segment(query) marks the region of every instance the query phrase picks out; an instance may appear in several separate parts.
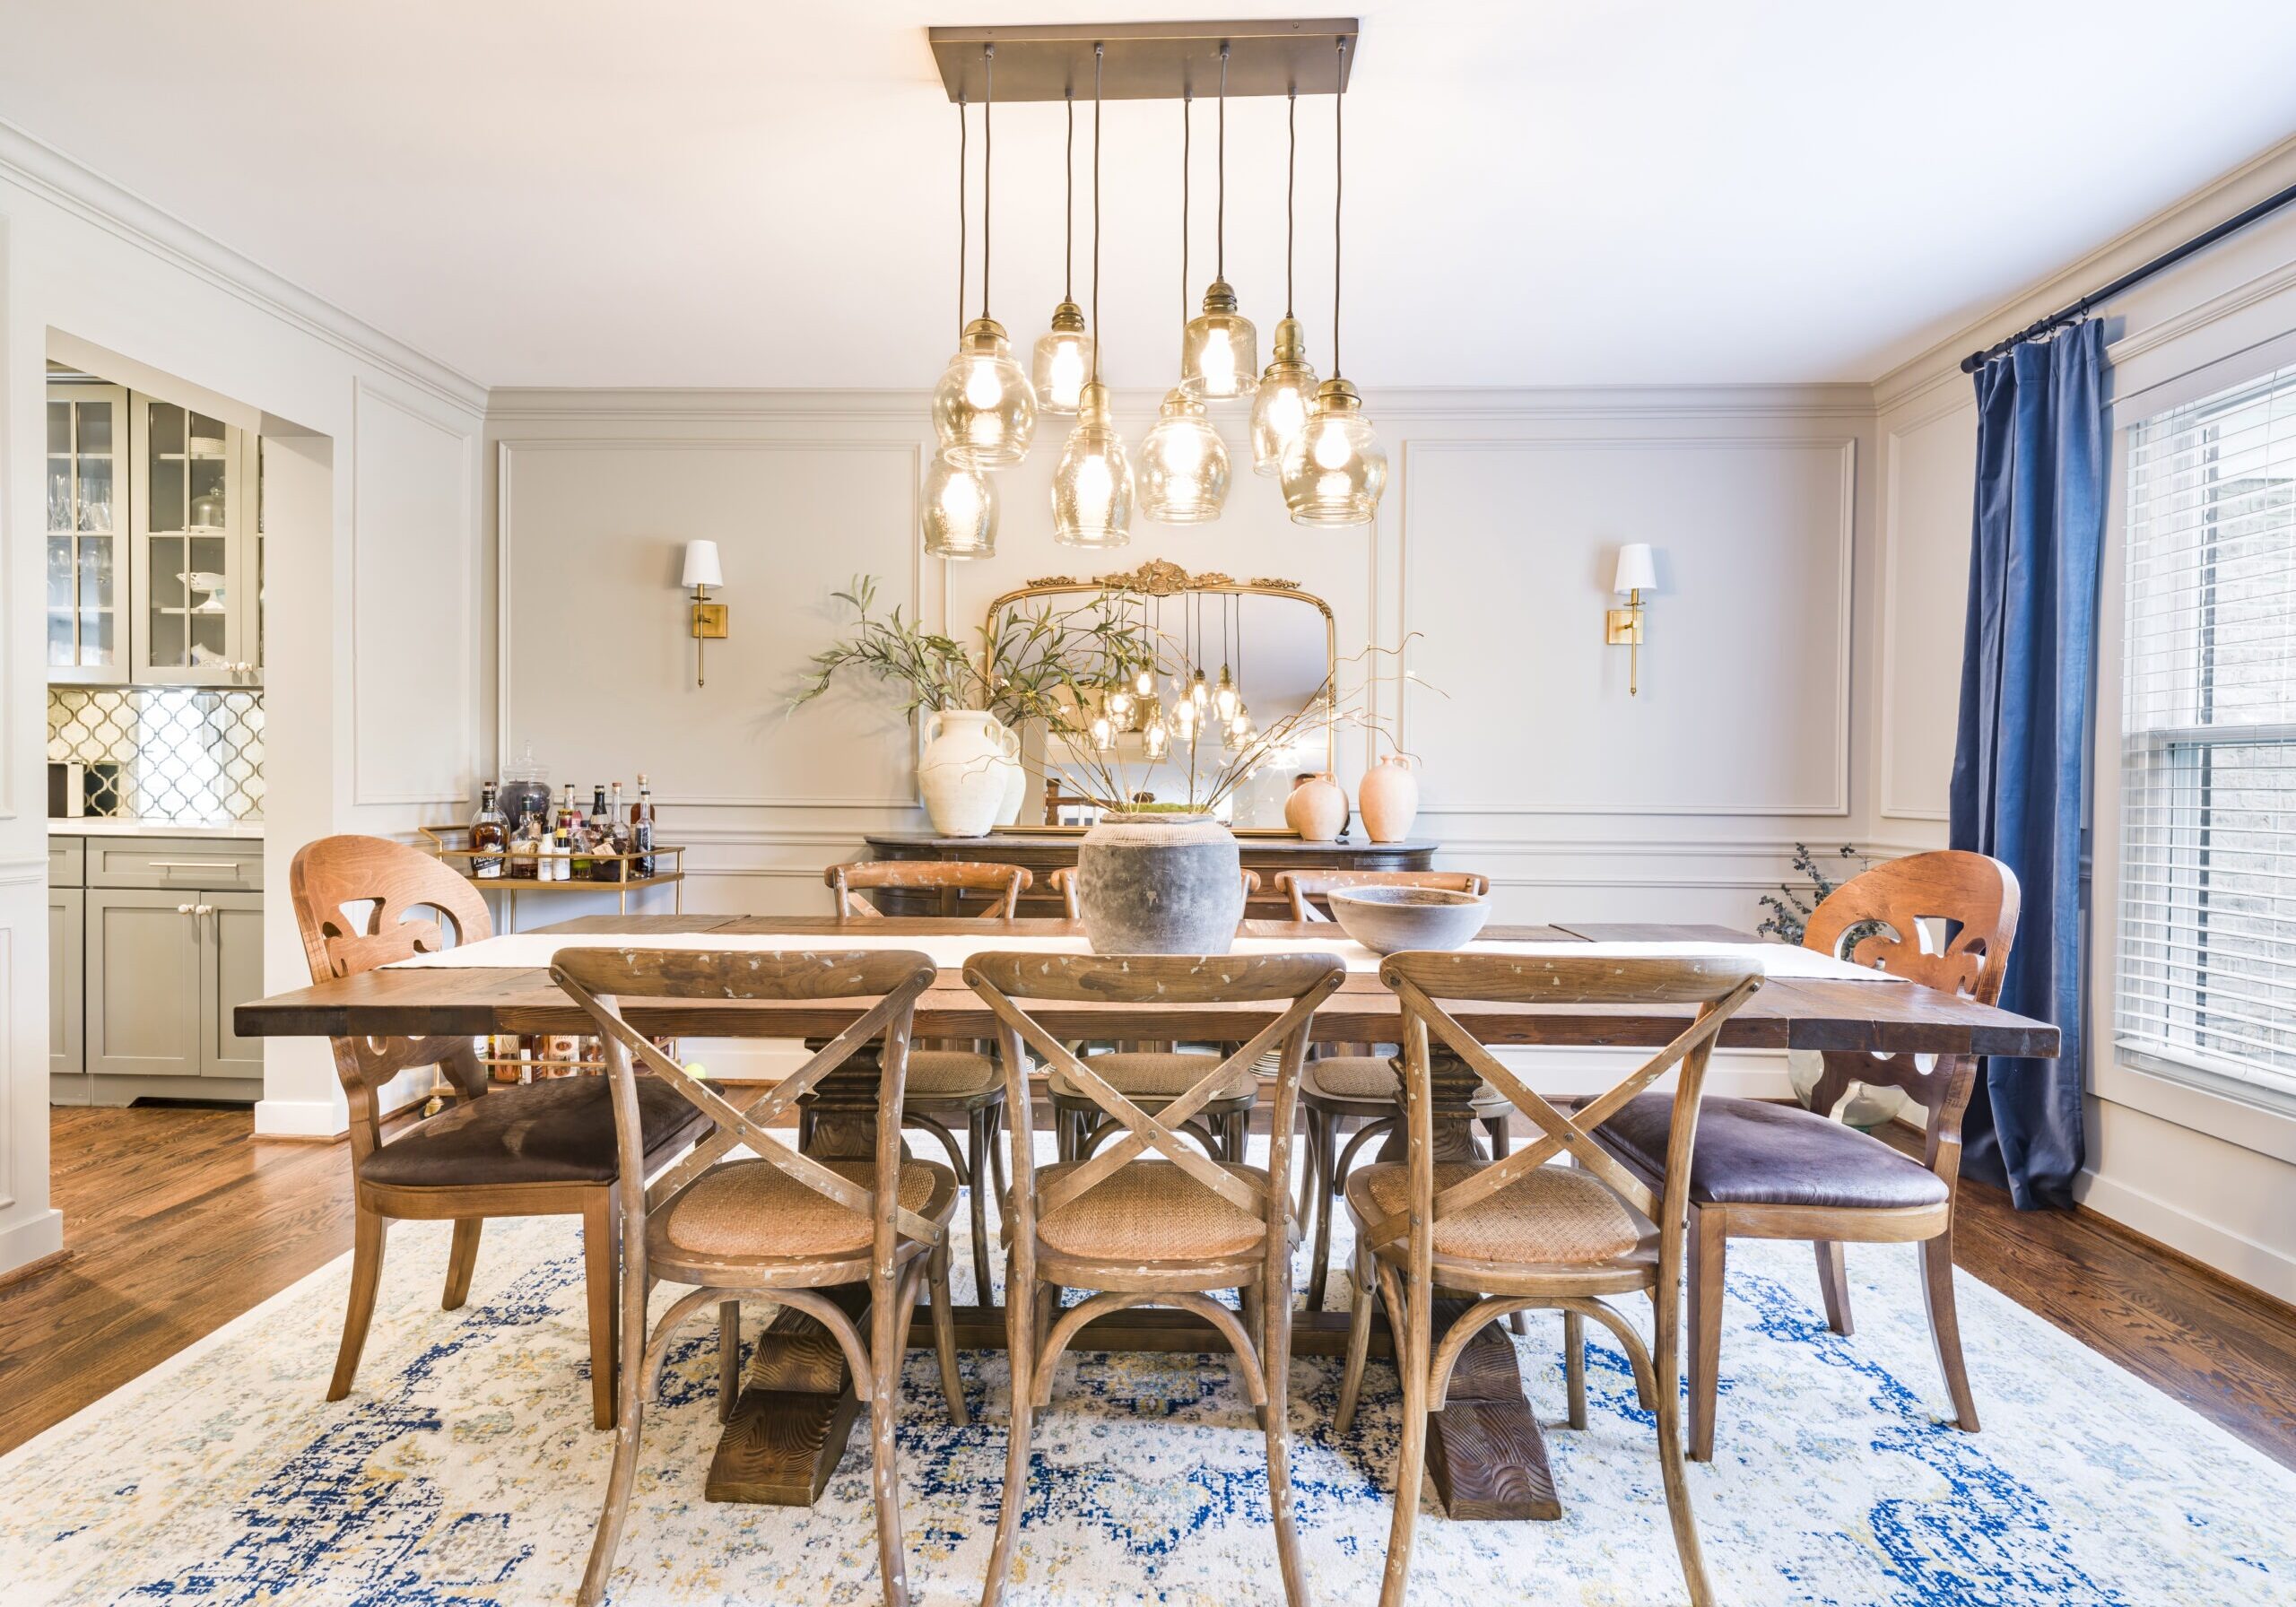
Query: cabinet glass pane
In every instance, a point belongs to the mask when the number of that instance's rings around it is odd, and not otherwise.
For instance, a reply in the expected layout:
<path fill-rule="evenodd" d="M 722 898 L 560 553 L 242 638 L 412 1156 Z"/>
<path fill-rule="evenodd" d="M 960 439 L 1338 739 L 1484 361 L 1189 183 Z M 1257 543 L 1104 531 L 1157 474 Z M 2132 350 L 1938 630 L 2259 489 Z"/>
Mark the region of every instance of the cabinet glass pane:
<path fill-rule="evenodd" d="M 104 536 L 87 536 L 81 539 L 79 559 L 80 601 L 91 606 L 109 610 L 115 606 L 114 540 Z"/>
<path fill-rule="evenodd" d="M 163 456 L 179 456 L 184 451 L 185 410 L 171 404 L 154 403 L 149 404 L 147 413 L 149 444 L 155 465 Z"/>
<path fill-rule="evenodd" d="M 154 611 L 148 626 L 151 644 L 150 661 L 154 667 L 184 667 L 187 664 L 185 643 L 185 616 L 181 613 L 164 614 Z"/>
<path fill-rule="evenodd" d="M 52 666 L 72 667 L 75 665 L 74 633 L 74 616 L 69 610 L 49 612 L 48 625 L 48 664 Z"/>
<path fill-rule="evenodd" d="M 189 431 L 186 450 L 192 457 L 221 460 L 226 455 L 226 426 L 219 421 L 194 413 L 189 415 Z"/>
<path fill-rule="evenodd" d="M 180 612 L 188 605 L 183 576 L 188 569 L 187 554 L 187 542 L 182 535 L 154 535 L 151 540 L 150 594 L 154 612 L 166 610 Z"/>
<path fill-rule="evenodd" d="M 70 457 L 51 457 L 48 462 L 48 523 L 49 530 L 69 532 L 74 528 L 74 503 Z"/>
<path fill-rule="evenodd" d="M 47 583 L 47 604 L 51 608 L 71 609 L 76 604 L 74 560 L 74 540 L 68 535 L 51 535 L 48 543 Z"/>
<path fill-rule="evenodd" d="M 191 630 L 191 663 L 196 665 L 219 665 L 226 661 L 226 618 L 222 613 L 196 612 L 188 616 Z"/>
<path fill-rule="evenodd" d="M 219 457 L 193 457 L 188 460 L 189 499 L 187 524 L 192 528 L 222 528 L 226 523 L 228 515 L 225 479 L 225 460 Z"/>
<path fill-rule="evenodd" d="M 80 664 L 87 666 L 109 665 L 116 663 L 113 626 L 116 616 L 112 612 L 83 609 L 80 617 L 81 637 Z"/>
<path fill-rule="evenodd" d="M 180 530 L 186 523 L 186 499 L 183 463 L 177 461 L 154 461 L 151 466 L 146 525 L 152 530 Z"/>
<path fill-rule="evenodd" d="M 84 532 L 109 532 L 114 528 L 113 465 L 110 458 L 82 456 L 78 461 L 79 491 L 76 511 L 78 529 Z"/>
<path fill-rule="evenodd" d="M 48 405 L 48 452 L 55 454 L 68 454 L 72 449 L 72 404 L 63 401 L 50 401 Z"/>
<path fill-rule="evenodd" d="M 77 404 L 78 432 L 77 449 L 83 455 L 109 455 L 112 451 L 112 406 L 107 401 L 87 401 Z"/>

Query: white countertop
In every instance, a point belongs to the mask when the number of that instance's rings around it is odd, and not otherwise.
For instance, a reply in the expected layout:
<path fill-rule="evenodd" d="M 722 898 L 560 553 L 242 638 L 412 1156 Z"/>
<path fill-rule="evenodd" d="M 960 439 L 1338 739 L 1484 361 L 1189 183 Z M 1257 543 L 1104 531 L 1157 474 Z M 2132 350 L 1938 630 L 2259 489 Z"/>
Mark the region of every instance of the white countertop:
<path fill-rule="evenodd" d="M 50 818 L 48 821 L 50 837 L 134 837 L 261 840 L 265 833 L 262 821 L 207 824 L 91 816 L 74 818 Z"/>

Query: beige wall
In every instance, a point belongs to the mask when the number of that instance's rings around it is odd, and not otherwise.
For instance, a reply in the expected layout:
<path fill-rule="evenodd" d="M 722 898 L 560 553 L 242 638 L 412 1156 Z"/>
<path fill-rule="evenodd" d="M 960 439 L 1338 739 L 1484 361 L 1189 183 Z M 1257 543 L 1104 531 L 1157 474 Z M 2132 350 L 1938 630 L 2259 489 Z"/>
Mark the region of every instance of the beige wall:
<path fill-rule="evenodd" d="M 2089 1163 L 2077 1191 L 2086 1204 L 2284 1299 L 2296 1296 L 2296 1119 L 2173 1082 L 2122 1060 L 2113 1046 L 2115 933 L 2118 915 L 2120 555 L 2119 462 L 2126 427 L 2168 407 L 2296 360 L 2296 217 L 2283 213 L 2144 284 L 2105 308 L 2114 412 L 2115 491 L 2109 513 L 2100 617 L 2091 925 Z M 1975 414 L 1970 378 L 1957 371 L 1960 357 L 2296 180 L 2296 143 L 2267 155 L 2053 278 L 1878 383 L 1875 388 L 1880 458 L 1878 554 L 1883 578 L 1880 681 L 1873 704 L 1875 838 L 1892 850 L 1943 846 L 1956 709 L 1974 465 Z"/>

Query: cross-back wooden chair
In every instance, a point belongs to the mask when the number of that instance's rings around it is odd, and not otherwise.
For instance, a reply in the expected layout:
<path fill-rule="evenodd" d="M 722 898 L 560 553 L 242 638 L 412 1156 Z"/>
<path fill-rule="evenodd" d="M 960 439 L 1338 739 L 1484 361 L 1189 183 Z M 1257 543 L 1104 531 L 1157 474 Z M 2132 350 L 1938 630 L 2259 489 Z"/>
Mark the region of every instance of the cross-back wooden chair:
<path fill-rule="evenodd" d="M 1715 1442 L 1726 1243 L 1732 1238 L 1813 1240 L 1829 1325 L 1847 1336 L 1852 1325 L 1841 1244 L 1920 1242 L 1925 1301 L 1935 1351 L 1960 1428 L 1974 1433 L 1979 1427 L 1960 1341 L 1952 1284 L 1952 1231 L 1965 1111 L 1977 1081 L 1976 1057 L 1829 1052 L 1809 1109 L 1739 1098 L 1707 1101 L 1691 1178 L 1690 1281 L 1691 1457 L 1710 1460 Z M 2000 995 L 2019 914 L 2019 883 L 2006 866 L 1980 854 L 1950 851 L 1908 856 L 1859 873 L 1823 900 L 1806 924 L 1804 945 L 1990 1004 Z M 1861 1082 L 1900 1088 L 1926 1111 L 1925 1157 L 1918 1163 L 1882 1141 L 1831 1118 Z M 1636 1100 L 1612 1116 L 1596 1136 L 1638 1176 L 1655 1177 L 1669 1159 L 1672 1114 L 1660 1100 Z M 1951 925 L 1952 936 L 1938 942 L 1933 924 Z"/>
<path fill-rule="evenodd" d="M 583 1219 L 594 1418 L 599 1429 L 613 1426 L 617 1259 L 614 1219 L 618 1170 L 612 1099 L 604 1080 L 581 1076 L 523 1085 L 491 1085 L 468 1037 L 341 1038 L 331 1039 L 335 1067 L 348 1102 L 354 1207 L 353 1261 L 348 1309 L 327 1399 L 339 1401 L 350 1393 L 375 1307 L 388 1228 L 393 1220 L 454 1220 L 443 1309 L 458 1309 L 467 1297 L 484 1219 L 576 1213 Z M 402 843 L 349 834 L 321 838 L 299 849 L 290 869 L 290 896 L 314 983 L 338 979 L 447 946 L 447 930 L 461 943 L 492 935 L 485 901 L 469 882 L 434 857 Z M 452 1106 L 384 1143 L 379 1103 L 383 1087 L 405 1069 L 436 1064 L 450 1077 L 460 1097 Z M 667 1160 L 706 1124 L 666 1090 L 647 1089 L 641 1101 L 648 1166 Z"/>
<path fill-rule="evenodd" d="M 1178 1092 L 1191 1087 L 1222 1057 L 1219 1054 L 1181 1049 L 1168 1040 L 1114 1041 L 1091 1055 L 1092 1067 L 1103 1080 L 1152 1113 L 1166 1108 Z M 1261 1092 L 1257 1075 L 1247 1066 L 1230 1077 L 1188 1125 L 1211 1153 L 1238 1162 L 1244 1159 L 1251 1115 Z M 1099 1104 L 1053 1067 L 1047 1080 L 1057 1154 L 1063 1161 L 1079 1159 L 1112 1128 Z M 1051 872 L 1051 884 L 1060 892 L 1067 919 L 1082 919 L 1075 867 L 1063 867 Z M 1241 868 L 1240 877 L 1246 899 L 1258 890 L 1261 882 L 1256 870 Z"/>
<path fill-rule="evenodd" d="M 1178 1307 L 1212 1322 L 1231 1345 L 1265 1437 L 1278 1552 L 1289 1600 L 1306 1599 L 1289 1490 L 1288 1385 L 1293 1234 L 1290 1174 L 1293 1099 L 1314 1010 L 1341 984 L 1344 968 L 1331 955 L 1101 957 L 985 952 L 971 959 L 963 975 L 998 1019 L 1000 1051 L 1017 1134 L 1030 1132 L 1029 1050 L 1088 1092 L 1122 1133 L 1090 1158 L 1036 1169 L 1026 1142 L 1013 1144 L 1013 1187 L 1004 1226 L 1009 1264 L 1005 1302 L 1013 1394 L 1006 1475 L 983 1605 L 1000 1602 L 1027 1493 L 1033 1410 L 1048 1403 L 1055 1364 L 1088 1321 L 1145 1303 Z M 1139 1004 L 1231 1003 L 1283 1006 L 1239 1047 L 1153 1114 L 1114 1087 L 1031 1016 L 1022 1001 Z M 1268 1168 L 1211 1160 L 1191 1149 L 1177 1129 L 1213 1099 L 1233 1067 L 1249 1068 L 1269 1049 L 1279 1051 Z M 1054 1299 L 1061 1286 L 1096 1291 L 1051 1321 Z M 1244 1297 L 1244 1320 L 1209 1294 L 1232 1287 Z"/>
<path fill-rule="evenodd" d="M 649 1186 L 622 1192 L 619 1220 L 629 1262 L 622 1294 L 619 1426 L 608 1490 L 578 1600 L 590 1607 L 604 1599 L 634 1482 L 645 1401 L 677 1329 L 712 1303 L 720 1310 L 720 1417 L 731 1412 L 739 1351 L 739 1302 L 759 1295 L 812 1317 L 831 1333 L 850 1368 L 855 1394 L 868 1403 L 883 1589 L 890 1607 L 908 1601 L 894 1446 L 895 1399 L 912 1312 L 927 1286 L 944 1391 L 955 1424 L 969 1420 L 957 1370 L 948 1282 L 949 1229 L 958 1184 L 951 1168 L 904 1155 L 899 1109 L 908 1070 L 914 1003 L 936 975 L 933 960 L 920 951 L 725 952 L 631 949 L 562 949 L 553 957 L 552 977 L 596 1022 L 604 1048 L 619 1151 L 626 1172 L 637 1168 L 641 1146 L 639 1065 L 705 1118 L 712 1132 Z M 866 1011 L 765 1096 L 742 1109 L 662 1054 L 623 1019 L 622 999 L 874 1000 Z M 822 1162 L 787 1146 L 769 1125 L 874 1040 L 883 1081 L 874 1160 Z M 865 1281 L 869 1290 L 867 1336 L 827 1289 Z M 690 1286 L 647 1334 L 648 1294 L 656 1280 Z M 725 1159 L 745 1143 L 754 1158 Z"/>
<path fill-rule="evenodd" d="M 997 1142 L 1005 1099 L 994 1060 L 981 1043 L 938 1040 L 912 1049 L 903 1119 L 909 1127 L 931 1134 L 943 1146 L 970 1197 L 977 1303 L 988 1304 L 990 1254 L 986 1207 L 988 1178 L 1004 1186 L 1004 1160 Z M 874 888 L 939 890 L 949 914 L 959 914 L 968 896 L 982 901 L 973 913 L 987 920 L 1013 919 L 1019 897 L 1032 885 L 1032 873 L 1024 867 L 982 862 L 876 861 L 832 865 L 823 873 L 839 919 L 874 920 L 883 913 L 860 894 Z M 815 1116 L 813 1101 L 806 1100 L 799 1111 L 800 1146 L 811 1143 Z M 960 1122 L 966 1130 L 961 1144 L 952 1127 Z"/>
<path fill-rule="evenodd" d="M 1305 870 L 1279 872 L 1274 884 L 1290 901 L 1292 920 L 1301 922 L 1326 922 L 1332 919 L 1326 907 L 1313 901 L 1328 899 L 1329 892 L 1338 889 L 1376 885 L 1410 886 L 1486 895 L 1490 888 L 1487 875 L 1467 872 Z"/>
<path fill-rule="evenodd" d="M 1583 1321 L 1601 1322 L 1626 1350 L 1644 1409 L 1655 1411 L 1663 1482 L 1680 1562 L 1696 1607 L 1711 1602 L 1686 1480 L 1679 1424 L 1680 1281 L 1684 1254 L 1689 1176 L 1709 1056 L 1721 1028 L 1762 985 L 1743 964 L 1698 959 L 1538 958 L 1418 951 L 1389 956 L 1379 975 L 1403 1003 L 1406 1160 L 1360 1168 L 1348 1179 L 1346 1198 L 1357 1231 L 1355 1302 L 1335 1424 L 1343 1433 L 1352 1425 L 1365 1367 L 1374 1300 L 1387 1309 L 1405 1396 L 1395 1503 L 1381 1607 L 1400 1607 L 1405 1599 L 1429 1412 L 1444 1408 L 1450 1373 L 1469 1340 L 1486 1324 L 1527 1308 L 1563 1311 L 1571 1426 L 1586 1426 Z M 1555 1004 L 1607 1003 L 1695 1007 L 1684 1031 L 1615 1086 L 1568 1115 L 1524 1084 L 1439 1001 Z M 1541 1129 L 1541 1138 L 1489 1164 L 1439 1159 L 1433 1124 L 1432 1057 L 1438 1054 L 1464 1062 Z M 1655 1186 L 1625 1168 L 1591 1138 L 1592 1130 L 1668 1070 L 1680 1067 L 1674 1104 L 1680 1155 Z M 1656 1362 L 1630 1323 L 1601 1297 L 1636 1292 L 1651 1294 L 1656 1312 Z M 1439 1297 L 1474 1296 L 1474 1302 L 1434 1343 L 1431 1310 Z M 1577 1168 L 1545 1164 L 1567 1151 Z"/>

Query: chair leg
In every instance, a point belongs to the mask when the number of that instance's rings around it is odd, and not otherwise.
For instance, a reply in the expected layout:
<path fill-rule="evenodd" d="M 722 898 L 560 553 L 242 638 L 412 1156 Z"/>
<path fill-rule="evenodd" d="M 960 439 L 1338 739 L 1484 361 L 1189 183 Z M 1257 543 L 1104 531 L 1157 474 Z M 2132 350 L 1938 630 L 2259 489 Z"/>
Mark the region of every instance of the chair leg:
<path fill-rule="evenodd" d="M 1396 1363 L 1403 1385 L 1402 1434 L 1396 1464 L 1394 1507 L 1380 1594 L 1380 1607 L 1404 1607 L 1418 1508 L 1423 1477 L 1428 1412 L 1429 1374 L 1431 1363 L 1431 1290 L 1415 1286 L 1408 1290 L 1409 1307 L 1398 1339 Z"/>
<path fill-rule="evenodd" d="M 1838 1241 L 1819 1240 L 1814 1245 L 1822 1302 L 1830 1328 L 1836 1333 L 1847 1337 L 1853 1333 L 1853 1325 L 1842 1245 Z"/>
<path fill-rule="evenodd" d="M 1259 1303 L 1264 1320 L 1258 1334 L 1267 1403 L 1262 1415 L 1266 1441 L 1270 1503 L 1275 1531 L 1279 1560 L 1289 1607 L 1304 1607 L 1309 1593 L 1299 1547 L 1289 1471 L 1290 1432 L 1289 1406 L 1291 1308 L 1287 1274 L 1284 1286 L 1265 1290 Z"/>
<path fill-rule="evenodd" d="M 1570 1428 L 1581 1430 L 1588 1427 L 1584 1320 L 1579 1312 L 1566 1310 L 1563 1314 L 1564 1357 Z"/>
<path fill-rule="evenodd" d="M 642 1243 L 631 1247 L 639 1266 L 621 1281 L 617 1342 L 618 1365 L 612 1369 L 616 1399 L 615 1445 L 606 1495 L 578 1596 L 578 1607 L 598 1607 L 604 1596 L 634 1485 L 647 1385 L 644 1364 L 648 1328 L 646 1300 L 654 1279 L 645 1267 Z"/>
<path fill-rule="evenodd" d="M 970 1197 L 971 1259 L 976 1281 L 976 1306 L 990 1305 L 990 1257 L 987 1208 L 987 1193 L 991 1168 L 989 1156 L 994 1145 L 995 1107 L 987 1107 L 971 1112 L 968 1144 L 968 1168 L 971 1180 L 969 1191 Z"/>
<path fill-rule="evenodd" d="M 595 1426 L 602 1430 L 613 1428 L 615 1420 L 618 1295 L 620 1291 L 619 1209 L 613 1188 L 596 1190 L 583 1211 L 583 1224 Z"/>
<path fill-rule="evenodd" d="M 900 1509 L 895 1427 L 898 1409 L 900 1376 L 906 1342 L 903 1301 L 897 1297 L 899 1275 L 889 1273 L 872 1278 L 870 1359 L 873 1372 L 870 1415 L 873 1492 L 877 1521 L 882 1588 L 888 1607 L 907 1607 L 909 1598 L 905 1573 L 905 1553 Z M 946 1311 L 944 1287 L 934 1307 L 936 1313 Z"/>
<path fill-rule="evenodd" d="M 928 1253 L 927 1281 L 935 1345 L 944 1391 L 953 1426 L 967 1427 L 969 1417 L 957 1358 L 950 1281 L 950 1250 L 945 1241 Z"/>
<path fill-rule="evenodd" d="M 1511 1151 L 1511 1138 L 1507 1117 L 1502 1116 L 1484 1119 L 1483 1123 L 1490 1143 L 1494 1162 L 1505 1160 Z M 1526 1312 L 1518 1310 L 1509 1315 L 1507 1321 L 1509 1333 L 1519 1337 L 1527 1333 Z"/>
<path fill-rule="evenodd" d="M 742 1343 L 741 1333 L 741 1307 L 738 1300 L 721 1301 L 719 1311 L 719 1359 L 718 1411 L 721 1422 L 730 1420 L 739 1393 Z"/>
<path fill-rule="evenodd" d="M 1689 1457 L 1694 1461 L 1709 1462 L 1713 1457 L 1718 1403 L 1718 1367 L 1726 1265 L 1726 1219 L 1719 1212 L 1692 1208 L 1686 1238 L 1690 1340 L 1689 1387 L 1691 1408 Z M 1674 1303 L 1669 1296 L 1659 1302 L 1671 1307 Z"/>
<path fill-rule="evenodd" d="M 1329 1299 L 1329 1253 L 1335 1200 L 1335 1171 L 1338 1142 L 1337 1116 L 1318 1111 L 1309 1113 L 1311 1131 L 1317 1135 L 1311 1145 L 1310 1164 L 1313 1169 L 1317 1212 L 1311 1265 L 1308 1286 L 1308 1304 L 1311 1310 L 1324 1310 Z"/>
<path fill-rule="evenodd" d="M 1657 1342 L 1654 1363 L 1658 1451 L 1671 1526 L 1693 1607 L 1711 1607 L 1712 1600 L 1688 1485 L 1682 1436 L 1681 1394 L 1682 1304 L 1670 1288 L 1658 1291 L 1661 1297 L 1655 1301 L 1655 1325 Z"/>
<path fill-rule="evenodd" d="M 991 1108 L 990 1141 L 989 1145 L 994 1174 L 996 1198 L 1000 1205 L 1010 1191 L 1004 1135 L 1005 1125 L 1004 1106 L 1000 1104 Z M 984 1290 L 978 1303 L 984 1306 L 991 1304 Z"/>
<path fill-rule="evenodd" d="M 1940 1365 L 1954 1406 L 1959 1427 L 1966 1432 L 1979 1432 L 1980 1425 L 1967 1376 L 1959 1332 L 1953 1290 L 1950 1223 L 1946 1231 L 1922 1243 L 1925 1303 Z"/>
<path fill-rule="evenodd" d="M 474 1271 L 484 1219 L 473 1217 L 456 1219 L 453 1229 L 448 1267 L 441 1309 L 451 1311 L 458 1309 L 465 1303 Z"/>
<path fill-rule="evenodd" d="M 1352 1424 L 1367 1361 L 1374 1307 L 1378 1299 L 1377 1282 L 1364 1267 L 1364 1257 L 1360 1249 L 1352 1259 L 1352 1299 L 1347 1354 L 1335 1419 L 1335 1430 L 1345 1434 Z"/>
<path fill-rule="evenodd" d="M 1034 1336 L 1038 1316 L 1032 1259 L 1015 1255 L 1006 1299 L 1011 1390 L 1007 1460 L 996 1529 L 981 1597 L 982 1607 L 1000 1607 L 1011 1564 L 1022 1507 L 1025 1502 L 1033 1411 Z"/>
<path fill-rule="evenodd" d="M 797 1116 L 796 1147 L 802 1151 L 809 1151 L 814 1136 L 816 1116 L 812 1101 L 808 1099 L 800 1100 Z"/>
<path fill-rule="evenodd" d="M 377 1299 L 389 1219 L 361 1205 L 356 1209 L 351 1290 L 336 1363 L 326 1397 L 330 1401 L 341 1400 L 348 1394 L 359 1364 Z"/>

